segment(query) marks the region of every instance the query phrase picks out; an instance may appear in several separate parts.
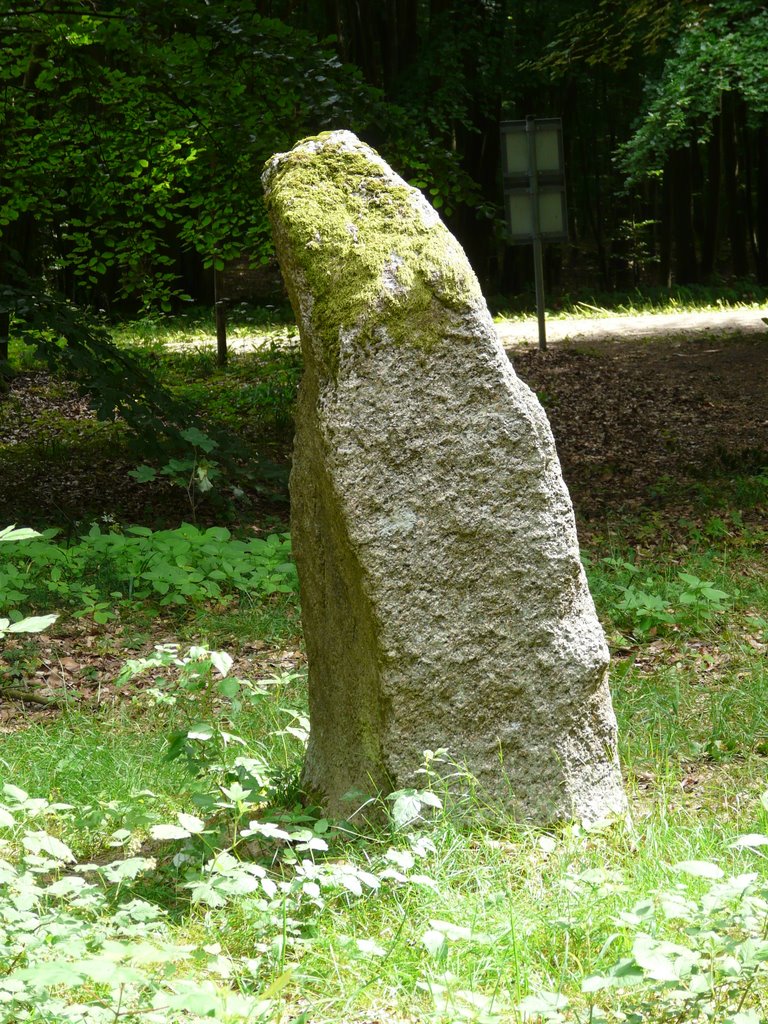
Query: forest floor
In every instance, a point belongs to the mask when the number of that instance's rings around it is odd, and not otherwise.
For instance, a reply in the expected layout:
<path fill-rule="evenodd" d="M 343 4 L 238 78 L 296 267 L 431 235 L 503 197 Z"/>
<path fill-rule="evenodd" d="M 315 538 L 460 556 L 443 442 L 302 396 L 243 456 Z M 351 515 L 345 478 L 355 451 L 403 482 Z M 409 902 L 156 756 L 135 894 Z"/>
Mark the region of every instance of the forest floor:
<path fill-rule="evenodd" d="M 564 339 L 545 352 L 519 341 L 507 349 L 518 375 L 536 391 L 549 417 L 566 481 L 572 497 L 583 545 L 617 533 L 624 544 L 642 544 L 652 521 L 675 522 L 696 518 L 692 510 L 702 492 L 727 491 L 729 476 L 765 473 L 768 448 L 768 330 L 752 312 L 737 319 L 753 324 L 736 331 L 723 327 L 735 314 L 681 314 L 689 330 L 635 337 L 635 323 L 649 317 L 622 318 L 622 334 L 604 334 L 604 326 L 615 320 L 591 320 L 587 335 Z M 0 455 L 4 484 L 0 491 L 0 525 L 59 527 L 68 539 L 86 533 L 94 522 L 104 531 L 117 523 L 172 529 L 192 516 L 185 491 L 164 482 L 139 486 L 127 473 L 138 463 L 114 425 L 97 423 L 85 400 L 43 370 L 28 370 L 16 376 L 0 402 Z M 77 663 L 93 668 L 93 685 L 100 689 L 114 673 L 118 655 L 94 648 L 91 627 L 77 619 L 53 646 L 63 650 L 40 670 L 48 691 Z M 285 494 L 270 499 L 254 492 L 225 517 L 220 506 L 201 506 L 197 511 L 198 526 L 221 525 L 264 533 L 287 529 L 288 506 Z M 185 373 L 204 372 L 208 395 L 220 395 L 224 408 L 257 383 L 256 354 L 234 350 L 228 369 L 219 372 L 202 354 L 166 357 L 187 360 Z M 249 651 L 250 671 L 273 672 L 285 653 Z M 273 455 L 285 468 L 281 486 L 284 490 L 290 456 L 291 429 L 284 430 Z M 0 717 L 5 725 L 30 714 L 13 704 Z M 506 344 L 520 325 L 508 324 L 501 331 Z M 744 509 L 745 523 L 763 515 L 758 509 Z M 295 666 L 297 645 L 292 642 L 289 662 Z M 566 331 L 575 321 L 552 321 Z M 46 717 L 49 712 L 40 706 L 35 713 Z"/>
<path fill-rule="evenodd" d="M 536 391 L 550 419 L 566 479 L 580 520 L 623 514 L 658 502 L 659 491 L 671 482 L 715 475 L 765 459 L 768 442 L 768 329 L 757 310 L 681 314 L 652 316 L 555 320 L 549 323 L 551 348 L 538 352 L 535 321 L 499 323 L 498 331 L 519 376 Z M 58 525 L 70 531 L 101 517 L 153 526 L 173 524 L 190 515 L 184 492 L 167 484 L 137 485 L 127 474 L 138 462 L 109 425 L 97 424 L 86 402 L 40 369 L 17 374 L 0 400 L 0 452 L 4 485 L 0 490 L 0 524 Z M 270 386 L 258 359 L 265 342 L 264 334 L 232 341 L 229 368 L 219 372 L 211 362 L 211 342 L 166 346 L 162 361 L 180 361 L 206 405 L 212 395 L 230 415 L 234 430 L 258 432 L 258 418 L 249 395 Z M 254 495 L 238 514 L 244 524 L 266 514 L 287 518 L 287 505 Z M 273 440 L 268 455 L 288 470 L 292 432 L 289 422 Z M 218 509 L 200 509 L 202 521 L 217 522 Z"/>
<path fill-rule="evenodd" d="M 638 338 L 630 334 L 607 338 L 602 334 L 565 340 L 542 353 L 532 346 L 507 348 L 518 375 L 536 391 L 550 419 L 564 473 L 581 519 L 623 514 L 658 504 L 660 491 L 676 482 L 678 494 L 683 482 L 726 474 L 734 468 L 761 468 L 768 445 L 768 327 L 762 331 L 695 331 Z"/>
<path fill-rule="evenodd" d="M 57 800 L 47 827 L 82 863 L 144 873 L 119 882 L 120 907 L 159 907 L 169 922 L 145 925 L 151 939 L 195 950 L 196 976 L 269 999 L 276 1020 L 348 1024 L 544 1020 L 695 1020 L 710 988 L 673 989 L 646 956 L 649 933 L 707 968 L 715 1020 L 754 1024 L 767 1019 L 768 989 L 755 949 L 763 950 L 768 862 L 751 848 L 768 843 L 768 562 L 768 333 L 752 311 L 759 326 L 734 329 L 683 314 L 687 329 L 632 336 L 633 317 L 606 337 L 606 319 L 591 321 L 592 336 L 575 336 L 574 321 L 557 321 L 573 333 L 543 353 L 510 322 L 499 328 L 517 372 L 537 393 L 549 417 L 574 504 L 585 568 L 612 654 L 611 678 L 623 770 L 634 823 L 625 829 L 576 824 L 542 835 L 502 818 L 434 816 L 416 833 L 401 829 L 356 837 L 295 803 L 306 700 L 306 662 L 296 593 L 226 592 L 219 601 L 194 595 L 177 607 L 134 593 L 118 561 L 100 556 L 99 539 L 145 536 L 159 558 L 158 535 L 146 527 L 170 529 L 193 517 L 183 487 L 136 483 L 127 472 L 145 457 L 131 453 L 122 424 L 100 424 L 69 383 L 21 360 L 0 401 L 0 523 L 63 530 L 51 545 L 66 551 L 76 571 L 37 573 L 38 590 L 29 589 L 36 561 L 7 558 L 22 614 L 62 613 L 54 626 L 39 635 L 9 634 L 0 653 L 0 788 L 0 803 L 31 793 L 29 835 L 17 833 L 2 857 L 16 863 L 41 840 L 39 798 Z M 197 405 L 203 424 L 241 436 L 255 453 L 266 437 L 271 457 L 288 467 L 291 442 L 290 410 L 299 369 L 296 347 L 276 342 L 248 352 L 233 344 L 229 366 L 218 370 L 210 349 L 191 343 L 171 351 L 157 336 L 133 342 L 159 380 Z M 221 827 L 222 844 L 234 837 L 236 812 L 268 834 L 275 823 L 331 842 L 311 870 L 343 871 L 340 882 L 298 890 L 293 852 L 265 839 L 225 862 L 226 900 L 210 888 L 218 878 L 176 861 L 179 825 Z M 228 524 L 238 544 L 287 530 L 288 503 L 253 490 L 231 504 L 197 508 L 197 528 Z M 171 643 L 231 654 L 233 677 L 190 676 L 187 686 L 165 669 L 119 684 L 124 663 Z M 274 803 L 230 805 L 235 759 L 243 751 L 264 767 Z M 222 743 L 207 756 L 187 745 L 188 762 L 168 758 L 180 735 L 209 742 L 199 725 L 202 705 Z M 75 591 L 90 585 L 112 618 L 80 613 Z M 221 567 L 231 555 L 228 529 L 206 534 Z M 266 872 L 267 893 L 289 879 L 272 903 L 254 892 L 250 869 Z M 725 871 L 755 896 L 733 889 L 735 911 L 715 887 Z M 635 953 L 644 984 L 623 989 L 620 976 Z M 12 963 L 37 956 L 23 929 Z M 110 937 L 117 921 L 111 902 L 96 923 Z M 392 882 L 392 864 L 414 866 L 414 881 Z M 72 989 L 70 1000 L 98 1000 L 94 987 Z M 666 911 L 686 903 L 696 927 Z M 164 582 L 192 561 L 182 549 Z M 190 886 L 200 884 L 202 904 L 189 903 Z M 92 557 L 77 562 L 75 553 L 90 542 Z M 77 902 L 62 904 L 72 922 Z"/>

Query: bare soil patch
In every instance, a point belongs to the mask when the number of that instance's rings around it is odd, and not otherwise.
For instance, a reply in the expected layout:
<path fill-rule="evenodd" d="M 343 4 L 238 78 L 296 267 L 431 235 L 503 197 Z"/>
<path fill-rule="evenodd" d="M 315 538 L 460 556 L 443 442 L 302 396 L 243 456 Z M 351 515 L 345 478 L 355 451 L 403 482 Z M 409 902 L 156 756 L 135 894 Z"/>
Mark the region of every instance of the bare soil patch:
<path fill-rule="evenodd" d="M 660 483 L 674 491 L 674 485 L 697 479 L 712 480 L 732 471 L 759 470 L 768 464 L 768 334 L 723 334 L 716 338 L 699 334 L 644 341 L 595 340 L 565 343 L 541 354 L 536 348 L 509 352 L 518 375 L 538 393 L 549 416 L 566 479 L 578 513 L 587 518 L 636 511 L 657 501 Z"/>

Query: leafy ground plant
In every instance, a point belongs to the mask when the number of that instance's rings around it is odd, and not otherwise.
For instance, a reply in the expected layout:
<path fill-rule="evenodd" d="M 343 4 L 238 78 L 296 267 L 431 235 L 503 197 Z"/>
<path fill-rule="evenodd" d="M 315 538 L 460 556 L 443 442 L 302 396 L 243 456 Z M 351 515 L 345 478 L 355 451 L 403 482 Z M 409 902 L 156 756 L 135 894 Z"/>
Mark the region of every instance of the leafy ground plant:
<path fill-rule="evenodd" d="M 21 605 L 69 607 L 76 615 L 92 615 L 97 624 L 111 620 L 120 606 L 154 600 L 162 607 L 211 602 L 228 603 L 235 598 L 259 599 L 273 595 L 296 596 L 296 575 L 290 552 L 290 538 L 286 533 L 238 540 L 226 528 L 216 527 L 201 530 L 189 523 L 174 530 L 153 531 L 141 525 L 104 533 L 97 524 L 75 544 L 55 544 L 56 530 L 46 531 L 42 536 L 25 537 L 0 552 L 0 587 L 7 616 L 12 622 L 21 618 Z"/>
<path fill-rule="evenodd" d="M 215 947 L 180 945 L 171 939 L 167 914 L 155 904 L 132 896 L 130 890 L 138 877 L 156 867 L 152 857 L 123 857 L 116 842 L 115 857 L 100 864 L 78 864 L 70 847 L 47 829 L 73 812 L 71 806 L 31 797 L 19 787 L 5 783 L 0 804 L 0 830 L 4 859 L 0 861 L 0 918 L 3 924 L 4 965 L 0 976 L 0 1020 L 6 1024 L 28 1021 L 104 1022 L 135 1018 L 150 1021 L 200 1021 L 214 1017 L 222 1021 L 265 1020 L 271 1018 L 271 998 L 280 985 L 250 994 L 233 991 Z"/>
<path fill-rule="evenodd" d="M 183 796 L 192 806 L 148 827 L 153 857 L 130 828 L 118 828 L 107 837 L 107 855 L 81 864 L 61 835 L 83 818 L 82 811 L 70 803 L 34 798 L 13 783 L 4 784 L 0 806 L 0 839 L 6 859 L 0 861 L 0 921 L 4 922 L 5 969 L 0 975 L 0 1021 L 111 1021 L 138 1016 L 149 1021 L 255 1021 L 280 1019 L 277 997 L 293 980 L 296 966 L 287 966 L 327 907 L 392 889 L 432 884 L 418 869 L 433 849 L 427 836 L 403 833 L 398 842 L 362 859 L 344 856 L 339 828 L 318 815 L 287 806 L 277 798 L 284 785 L 287 758 L 264 755 L 270 736 L 286 754 L 286 739 L 300 752 L 306 737 L 306 722 L 291 709 L 271 709 L 283 726 L 264 736 L 256 750 L 228 730 L 244 699 L 254 703 L 270 698 L 269 683 L 253 685 L 230 675 L 233 660 L 223 652 L 165 647 L 126 666 L 124 685 L 144 671 L 175 670 L 173 679 L 161 680 L 141 697 L 165 709 L 176 727 L 167 736 L 166 757 L 186 760 L 191 783 Z M 161 901 L 187 904 L 192 930 L 213 910 L 225 910 L 234 902 L 249 910 L 250 955 L 238 957 L 212 941 L 181 942 Z M 138 895 L 146 884 L 154 886 L 154 901 Z M 209 712 L 206 722 L 189 720 L 203 709 Z M 371 952 L 362 940 L 356 950 Z"/>
<path fill-rule="evenodd" d="M 19 633 L 34 633 L 41 632 L 50 627 L 59 616 L 55 613 L 41 616 L 29 616 L 22 618 L 16 618 L 13 622 L 8 618 L 0 617 L 0 641 L 8 634 Z M 0 530 L 0 544 L 28 540 L 39 536 L 38 532 L 27 528 L 18 528 L 11 526 Z"/>
<path fill-rule="evenodd" d="M 672 579 L 664 579 L 644 574 L 641 567 L 628 559 L 611 557 L 604 559 L 605 566 L 615 574 L 609 583 L 604 575 L 598 579 L 597 589 L 608 584 L 612 591 L 613 598 L 610 603 L 612 621 L 632 635 L 645 637 L 671 625 L 701 624 L 726 611 L 732 596 L 716 586 L 713 581 L 701 578 L 691 572 L 677 572 Z"/>

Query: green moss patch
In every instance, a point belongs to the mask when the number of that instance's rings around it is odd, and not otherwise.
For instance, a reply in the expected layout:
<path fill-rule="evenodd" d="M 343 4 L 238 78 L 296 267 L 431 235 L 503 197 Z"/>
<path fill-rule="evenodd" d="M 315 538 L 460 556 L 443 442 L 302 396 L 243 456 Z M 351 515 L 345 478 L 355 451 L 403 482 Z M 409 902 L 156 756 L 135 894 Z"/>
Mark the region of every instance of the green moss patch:
<path fill-rule="evenodd" d="M 276 233 L 286 244 L 281 255 L 312 295 L 312 329 L 321 342 L 326 372 L 336 373 L 342 339 L 362 346 L 387 342 L 430 350 L 444 335 L 444 328 L 455 313 L 483 301 L 479 285 L 460 247 L 433 211 L 420 200 L 419 193 L 389 171 L 366 145 L 349 146 L 348 137 L 328 133 L 304 141 L 276 162 L 268 173 L 267 200 Z"/>

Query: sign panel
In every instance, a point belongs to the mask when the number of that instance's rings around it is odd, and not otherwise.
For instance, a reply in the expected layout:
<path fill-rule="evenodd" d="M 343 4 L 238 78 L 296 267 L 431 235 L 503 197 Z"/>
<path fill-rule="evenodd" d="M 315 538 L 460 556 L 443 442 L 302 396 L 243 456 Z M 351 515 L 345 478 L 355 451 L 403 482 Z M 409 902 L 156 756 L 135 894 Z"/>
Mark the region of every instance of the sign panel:
<path fill-rule="evenodd" d="M 501 122 L 505 212 L 509 241 L 516 244 L 528 244 L 535 238 L 547 241 L 565 241 L 568 235 L 561 120 L 557 118 L 528 118 L 522 121 Z"/>

